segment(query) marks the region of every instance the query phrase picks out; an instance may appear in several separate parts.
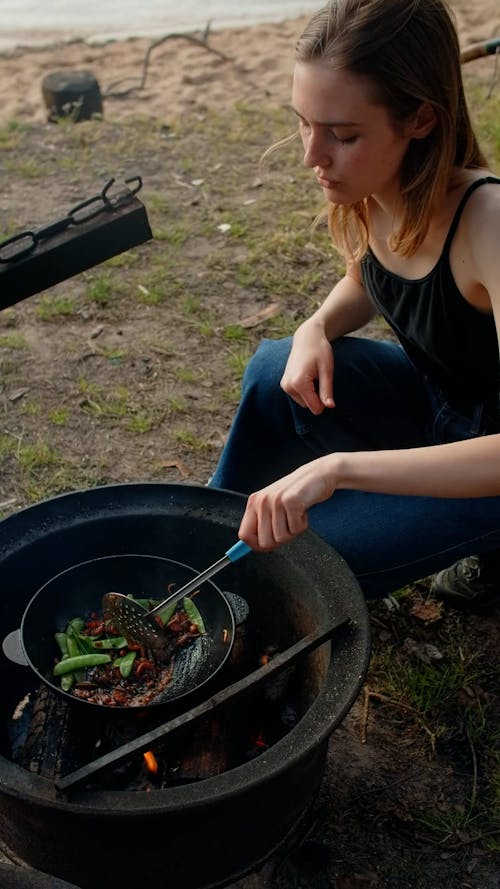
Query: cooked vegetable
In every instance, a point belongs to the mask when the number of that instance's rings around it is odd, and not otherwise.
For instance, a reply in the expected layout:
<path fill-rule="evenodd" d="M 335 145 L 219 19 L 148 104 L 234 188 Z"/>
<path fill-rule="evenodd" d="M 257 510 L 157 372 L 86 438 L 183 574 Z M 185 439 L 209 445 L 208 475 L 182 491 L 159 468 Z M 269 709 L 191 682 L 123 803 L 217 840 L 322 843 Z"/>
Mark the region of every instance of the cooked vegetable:
<path fill-rule="evenodd" d="M 76 634 L 74 635 L 80 634 L 85 625 L 85 622 L 83 618 L 78 617 L 69 621 L 66 630 L 67 634 L 69 635 Z"/>
<path fill-rule="evenodd" d="M 54 676 L 59 676 L 89 667 L 111 663 L 111 658 L 109 654 L 88 654 L 65 658 L 55 664 L 53 671 Z"/>
<path fill-rule="evenodd" d="M 136 651 L 130 651 L 126 654 L 114 660 L 113 665 L 114 667 L 118 667 L 120 673 L 123 678 L 127 678 L 131 675 L 135 659 L 136 659 L 137 653 Z"/>
<path fill-rule="evenodd" d="M 177 603 L 173 603 L 158 613 L 158 616 L 163 624 L 163 625 L 167 625 L 169 621 L 172 617 L 177 607 Z"/>
<path fill-rule="evenodd" d="M 188 617 L 196 627 L 201 634 L 205 634 L 206 632 L 205 626 L 201 614 L 191 598 L 185 597 L 183 601 L 183 607 Z"/>
<path fill-rule="evenodd" d="M 55 639 L 58 645 L 63 656 L 69 656 L 68 644 L 68 640 L 65 632 L 55 632 Z"/>
<path fill-rule="evenodd" d="M 111 637 L 100 639 L 93 640 L 91 644 L 93 649 L 119 649 L 127 647 L 127 640 L 122 636 L 118 637 Z"/>
<path fill-rule="evenodd" d="M 74 636 L 67 636 L 67 641 L 68 653 L 69 657 L 73 658 L 83 653 L 80 648 L 76 639 Z"/>
<path fill-rule="evenodd" d="M 61 688 L 76 697 L 93 703 L 111 706 L 144 706 L 157 697 L 172 679 L 172 663 L 167 664 L 155 659 L 149 649 L 122 635 L 114 624 L 111 613 L 106 616 L 93 612 L 85 619 L 77 617 L 67 622 L 65 633 L 56 633 L 55 638 L 62 655 L 52 672 L 59 677 Z M 182 608 L 176 602 L 161 613 L 164 631 L 172 641 L 172 659 L 177 651 L 205 631 L 201 615 L 190 599 L 186 599 Z M 151 599 L 140 600 L 148 610 L 159 603 Z"/>

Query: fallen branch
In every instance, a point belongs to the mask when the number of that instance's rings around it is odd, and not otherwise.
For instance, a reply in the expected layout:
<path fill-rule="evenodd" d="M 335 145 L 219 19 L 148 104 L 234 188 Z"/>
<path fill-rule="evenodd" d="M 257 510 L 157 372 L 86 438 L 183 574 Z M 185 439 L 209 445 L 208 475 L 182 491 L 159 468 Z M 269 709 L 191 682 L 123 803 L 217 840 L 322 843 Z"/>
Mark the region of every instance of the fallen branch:
<path fill-rule="evenodd" d="M 168 40 L 175 39 L 179 39 L 186 40 L 214 54 L 224 61 L 231 61 L 231 59 L 224 53 L 210 46 L 207 42 L 210 28 L 210 23 L 208 23 L 202 37 L 200 38 L 188 33 L 179 33 L 173 32 L 165 35 L 151 43 L 144 57 L 143 65 L 142 76 L 137 84 L 119 92 L 115 92 L 116 88 L 131 79 L 125 78 L 111 83 L 103 94 L 103 97 L 123 97 L 135 90 L 141 90 L 145 88 L 149 64 L 152 51 L 159 46 Z"/>
<path fill-rule="evenodd" d="M 417 721 L 419 725 L 429 737 L 433 754 L 435 753 L 436 736 L 426 724 L 422 717 L 415 708 L 380 693 L 373 692 L 365 685 L 363 701 L 363 711 L 362 732 L 361 737 L 362 743 L 366 743 L 366 729 L 368 718 L 368 711 L 371 698 L 381 703 L 401 709 L 411 714 Z"/>

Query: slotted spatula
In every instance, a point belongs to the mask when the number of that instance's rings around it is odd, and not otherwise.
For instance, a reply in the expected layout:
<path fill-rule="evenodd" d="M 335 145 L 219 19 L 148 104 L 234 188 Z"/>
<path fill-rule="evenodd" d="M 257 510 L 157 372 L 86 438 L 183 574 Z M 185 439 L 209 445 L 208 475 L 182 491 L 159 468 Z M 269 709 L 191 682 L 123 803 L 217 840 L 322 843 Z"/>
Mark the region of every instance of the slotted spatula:
<path fill-rule="evenodd" d="M 172 641 L 155 619 L 155 615 L 187 596 L 205 582 L 229 564 L 235 562 L 252 551 L 247 544 L 240 540 L 229 549 L 223 557 L 195 577 L 175 592 L 171 594 L 148 612 L 139 602 L 122 593 L 108 592 L 103 597 L 102 604 L 104 613 L 124 636 L 151 649 L 157 659 L 167 661 L 171 658 L 173 650 Z"/>

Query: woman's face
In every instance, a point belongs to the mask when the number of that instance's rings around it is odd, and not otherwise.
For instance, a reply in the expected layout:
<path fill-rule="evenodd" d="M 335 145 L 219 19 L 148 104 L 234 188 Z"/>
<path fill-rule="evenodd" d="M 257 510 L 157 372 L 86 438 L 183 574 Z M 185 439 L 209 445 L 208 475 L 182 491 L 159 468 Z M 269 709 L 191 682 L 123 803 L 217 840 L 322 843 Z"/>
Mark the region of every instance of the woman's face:
<path fill-rule="evenodd" d="M 304 164 L 314 169 L 327 200 L 337 203 L 352 203 L 372 195 L 382 202 L 393 201 L 399 193 L 400 168 L 411 137 L 403 127 L 396 128 L 391 121 L 386 106 L 375 104 L 374 93 L 369 78 L 342 69 L 333 70 L 322 61 L 296 63 L 293 80 L 292 104 L 300 120 L 300 132 L 304 149 Z"/>

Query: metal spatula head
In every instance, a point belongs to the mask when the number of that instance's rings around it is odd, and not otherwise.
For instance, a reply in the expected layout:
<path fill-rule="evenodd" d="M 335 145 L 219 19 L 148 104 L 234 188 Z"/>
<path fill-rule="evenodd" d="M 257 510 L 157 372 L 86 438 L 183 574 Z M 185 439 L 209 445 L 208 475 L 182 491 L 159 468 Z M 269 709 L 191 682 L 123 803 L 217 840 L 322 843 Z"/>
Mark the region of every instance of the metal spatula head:
<path fill-rule="evenodd" d="M 103 596 L 103 613 L 126 638 L 131 640 L 150 649 L 156 659 L 163 662 L 168 662 L 171 658 L 175 647 L 172 639 L 168 634 L 141 604 L 125 595 L 115 592 L 109 592 Z"/>
<path fill-rule="evenodd" d="M 171 594 L 152 609 L 148 611 L 139 603 L 125 595 L 113 592 L 105 594 L 103 598 L 103 613 L 110 618 L 118 630 L 129 639 L 150 648 L 155 657 L 163 661 L 170 659 L 173 651 L 173 646 L 168 638 L 168 634 L 158 623 L 155 616 L 168 606 L 176 603 L 197 589 L 204 582 L 230 563 L 234 562 L 250 552 L 251 548 L 242 541 L 238 541 L 235 545 L 228 550 L 223 557 L 207 569 L 196 576 L 177 591 Z"/>

